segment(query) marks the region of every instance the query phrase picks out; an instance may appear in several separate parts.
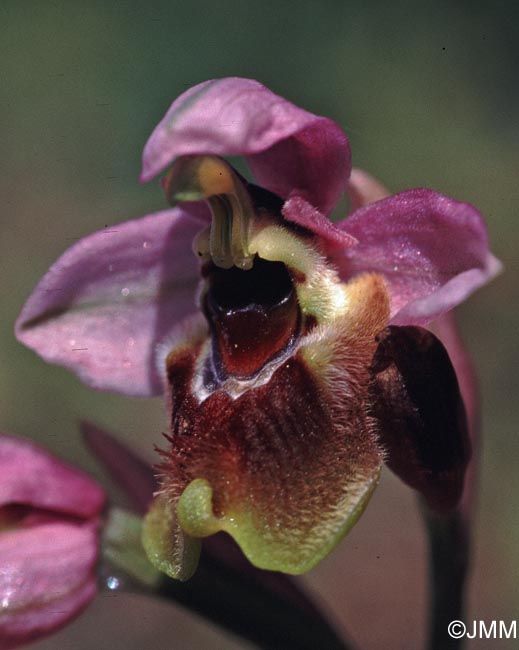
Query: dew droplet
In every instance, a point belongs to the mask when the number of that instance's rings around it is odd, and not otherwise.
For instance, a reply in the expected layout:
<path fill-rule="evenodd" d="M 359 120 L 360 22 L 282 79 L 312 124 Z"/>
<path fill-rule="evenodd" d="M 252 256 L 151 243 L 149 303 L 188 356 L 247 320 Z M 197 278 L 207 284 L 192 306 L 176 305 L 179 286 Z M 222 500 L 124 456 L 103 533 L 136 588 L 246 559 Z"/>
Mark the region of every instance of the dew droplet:
<path fill-rule="evenodd" d="M 145 249 L 149 248 L 150 244 L 149 242 L 145 241 L 143 243 L 143 248 Z"/>
<path fill-rule="evenodd" d="M 120 582 L 118 578 L 114 576 L 109 576 L 106 580 L 106 585 L 108 589 L 113 591 L 114 590 L 118 589 L 120 585 Z"/>
<path fill-rule="evenodd" d="M 121 290 L 121 294 L 125 297 L 127 297 L 130 293 L 130 289 L 126 287 Z"/>

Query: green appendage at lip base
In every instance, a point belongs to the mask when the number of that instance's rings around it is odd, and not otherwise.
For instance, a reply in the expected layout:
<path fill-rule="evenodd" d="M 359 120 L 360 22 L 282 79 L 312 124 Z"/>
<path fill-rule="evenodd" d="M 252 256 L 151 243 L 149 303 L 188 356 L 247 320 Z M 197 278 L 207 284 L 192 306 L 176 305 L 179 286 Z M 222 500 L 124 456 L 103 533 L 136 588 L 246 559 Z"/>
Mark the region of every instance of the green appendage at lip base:
<path fill-rule="evenodd" d="M 219 518 L 215 517 L 212 510 L 212 490 L 206 479 L 195 479 L 186 488 L 179 500 L 177 508 L 178 520 L 184 531 L 188 531 L 191 536 L 208 536 L 220 531 L 224 531 L 233 537 L 251 563 L 258 568 L 277 571 L 294 575 L 302 574 L 310 570 L 329 554 L 354 525 L 364 510 L 379 480 L 379 472 L 364 483 L 362 494 L 345 514 L 345 519 L 328 532 L 326 542 L 311 549 L 311 551 L 266 540 L 260 536 L 255 528 L 253 514 L 244 510 L 242 513 Z"/>
<path fill-rule="evenodd" d="M 153 503 L 144 520 L 142 531 L 142 543 L 149 560 L 158 570 L 172 578 L 183 581 L 189 579 L 194 573 L 198 565 L 201 546 L 200 540 L 192 538 L 181 529 L 178 523 L 174 507 L 163 496 L 159 496 L 154 499 Z"/>
<path fill-rule="evenodd" d="M 332 551 L 358 520 L 378 483 L 379 472 L 365 483 L 363 492 L 340 524 L 328 532 L 326 542 L 313 548 L 311 552 L 306 549 L 266 541 L 256 530 L 252 513 L 245 511 L 239 514 L 218 518 L 214 516 L 212 506 L 212 489 L 206 479 L 195 479 L 187 487 L 180 498 L 176 509 L 163 498 L 157 498 L 145 519 L 143 529 L 143 545 L 150 561 L 158 570 L 175 579 L 186 580 L 192 576 L 197 568 L 200 551 L 200 538 L 222 531 L 233 537 L 251 563 L 258 568 L 298 575 L 310 570 Z"/>

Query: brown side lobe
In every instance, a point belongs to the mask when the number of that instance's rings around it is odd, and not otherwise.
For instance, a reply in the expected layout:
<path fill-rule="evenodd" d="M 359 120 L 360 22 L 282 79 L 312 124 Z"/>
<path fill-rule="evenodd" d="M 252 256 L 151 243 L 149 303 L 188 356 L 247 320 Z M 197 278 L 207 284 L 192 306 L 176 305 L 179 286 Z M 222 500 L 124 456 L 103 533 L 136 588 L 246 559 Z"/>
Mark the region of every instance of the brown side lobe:
<path fill-rule="evenodd" d="M 454 370 L 444 346 L 430 331 L 417 327 L 392 327 L 385 328 L 377 338 L 379 343 L 371 367 L 373 375 L 372 392 L 373 411 L 380 424 L 381 441 L 388 454 L 387 464 L 402 480 L 422 493 L 432 508 L 440 511 L 451 510 L 458 502 L 462 493 L 465 470 L 470 458 L 470 444 L 465 411 Z"/>

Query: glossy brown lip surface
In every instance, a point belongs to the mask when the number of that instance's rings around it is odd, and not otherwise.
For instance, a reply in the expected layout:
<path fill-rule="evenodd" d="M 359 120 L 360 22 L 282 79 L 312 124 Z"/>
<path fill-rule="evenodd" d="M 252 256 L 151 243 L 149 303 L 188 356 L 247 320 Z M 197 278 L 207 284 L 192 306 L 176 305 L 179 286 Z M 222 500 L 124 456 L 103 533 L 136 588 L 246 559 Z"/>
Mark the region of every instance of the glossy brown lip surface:
<path fill-rule="evenodd" d="M 227 270 L 213 266 L 208 275 L 209 288 L 203 299 L 204 312 L 211 328 L 214 368 L 220 380 L 230 376 L 241 378 L 253 376 L 269 361 L 292 346 L 300 326 L 300 312 L 296 295 L 289 272 L 284 264 L 256 258 L 252 269 L 244 271 L 235 267 Z"/>

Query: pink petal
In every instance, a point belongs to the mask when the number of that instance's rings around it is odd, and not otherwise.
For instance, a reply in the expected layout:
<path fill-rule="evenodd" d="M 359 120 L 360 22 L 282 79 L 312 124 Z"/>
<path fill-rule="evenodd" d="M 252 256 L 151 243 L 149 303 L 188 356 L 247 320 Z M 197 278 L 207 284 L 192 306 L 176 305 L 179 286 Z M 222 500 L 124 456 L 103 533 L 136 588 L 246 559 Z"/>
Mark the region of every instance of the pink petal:
<path fill-rule="evenodd" d="M 441 340 L 448 352 L 456 373 L 467 415 L 469 433 L 473 451 L 473 456 L 467 470 L 461 507 L 462 514 L 469 522 L 472 516 L 476 489 L 480 450 L 480 394 L 477 376 L 469 353 L 464 344 L 453 312 L 443 315 L 431 324 L 430 328 Z"/>
<path fill-rule="evenodd" d="M 314 233 L 324 241 L 328 250 L 344 249 L 356 244 L 357 240 L 343 230 L 339 230 L 332 222 L 311 205 L 302 198 L 298 196 L 294 196 L 285 203 L 282 209 L 282 213 L 285 219 L 301 226 Z"/>
<path fill-rule="evenodd" d="M 374 271 L 382 274 L 390 291 L 392 324 L 425 324 L 456 306 L 474 291 L 494 277 L 501 269 L 500 263 L 489 251 L 486 229 L 480 213 L 469 204 L 459 202 L 428 189 L 417 189 L 404 192 L 363 207 L 340 223 L 339 227 L 358 239 L 359 244 L 345 251 L 344 257 L 338 260 L 343 275 L 348 277 L 365 271 Z"/>
<path fill-rule="evenodd" d="M 352 212 L 364 206 L 382 199 L 390 195 L 390 192 L 376 179 L 368 173 L 358 168 L 353 168 L 347 184 L 346 191 L 349 199 L 350 207 L 350 211 Z"/>
<path fill-rule="evenodd" d="M 42 526 L 2 533 L 0 537 L 0 650 L 5 650 L 52 632 L 80 613 L 96 594 L 96 584 L 94 569 L 98 553 L 96 527 L 92 524 L 52 523 Z"/>
<path fill-rule="evenodd" d="M 102 509 L 105 498 L 102 489 L 89 477 L 79 470 L 60 461 L 29 441 L 0 434 L 0 507 L 7 505 L 24 505 L 83 518 L 96 517 Z"/>
<path fill-rule="evenodd" d="M 328 214 L 344 191 L 350 170 L 351 158 L 348 140 L 336 123 L 329 119 L 311 114 L 273 93 L 257 81 L 239 78 L 223 78 L 204 82 L 190 89 L 175 100 L 163 119 L 154 130 L 144 149 L 141 181 L 148 181 L 168 166 L 179 156 L 192 154 L 245 155 L 259 184 L 285 199 L 292 193 L 301 195 L 321 211 Z"/>
<path fill-rule="evenodd" d="M 456 373 L 466 410 L 469 427 L 474 447 L 476 447 L 479 426 L 480 410 L 480 396 L 477 375 L 469 353 L 463 341 L 454 313 L 443 314 L 438 320 L 430 324 L 430 328 L 438 337 L 446 348 Z"/>
<path fill-rule="evenodd" d="M 344 193 L 351 166 L 351 155 L 348 140 L 336 123 L 329 119 L 320 117 L 312 124 L 289 139 L 278 142 L 268 149 L 248 158 L 249 163 L 258 183 L 283 198 L 296 195 L 302 196 L 324 214 L 330 213 Z"/>
<path fill-rule="evenodd" d="M 128 395 L 147 396 L 162 393 L 162 383 L 155 369 L 155 346 L 181 318 L 195 310 L 194 296 L 198 275 L 198 265 L 191 248 L 192 239 L 200 229 L 204 215 L 208 216 L 205 206 L 192 205 L 188 208 L 168 210 L 117 225 L 84 238 L 65 252 L 41 280 L 23 308 L 16 324 L 16 335 L 21 342 L 33 349 L 47 361 L 74 370 L 84 382 L 97 389 L 114 391 Z"/>

